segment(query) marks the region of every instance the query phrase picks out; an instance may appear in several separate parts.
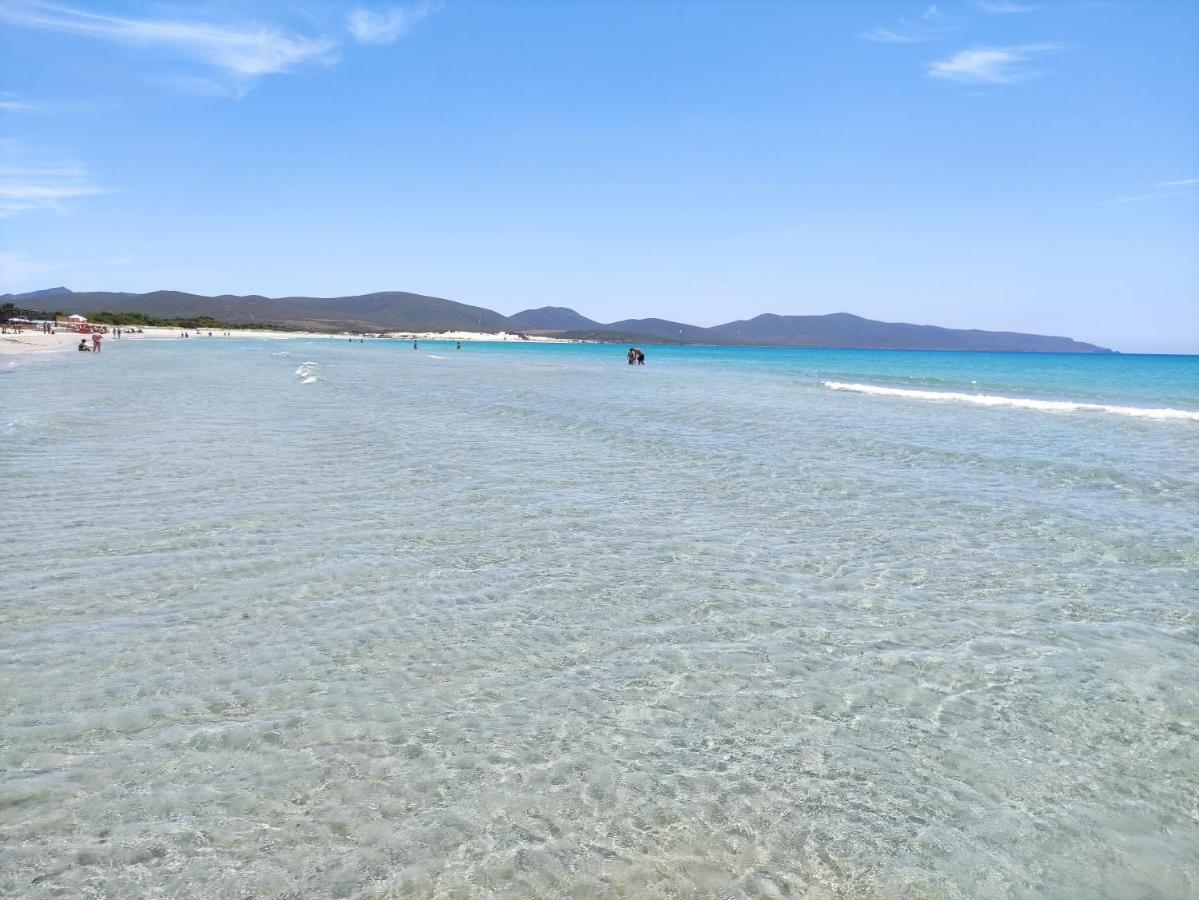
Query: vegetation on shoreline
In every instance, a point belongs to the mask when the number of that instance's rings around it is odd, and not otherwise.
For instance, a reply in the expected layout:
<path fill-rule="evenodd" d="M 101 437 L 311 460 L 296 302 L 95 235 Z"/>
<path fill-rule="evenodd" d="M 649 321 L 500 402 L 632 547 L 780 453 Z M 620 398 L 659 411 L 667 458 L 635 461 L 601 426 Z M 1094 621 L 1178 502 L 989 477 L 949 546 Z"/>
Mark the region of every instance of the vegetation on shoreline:
<path fill-rule="evenodd" d="M 88 323 L 103 324 L 122 327 L 165 327 L 189 330 L 252 330 L 296 332 L 315 330 L 287 324 L 255 323 L 232 323 L 208 316 L 174 317 L 159 317 L 137 312 L 126 312 L 116 313 L 106 310 L 85 313 Z M 12 303 L 5 303 L 0 308 L 0 319 L 5 321 L 18 316 L 26 319 L 54 321 L 67 314 L 60 310 L 50 311 L 21 308 Z"/>
<path fill-rule="evenodd" d="M 89 322 L 124 327 L 166 327 L 193 330 L 249 330 L 302 331 L 306 330 L 295 326 L 265 323 L 231 323 L 207 316 L 166 318 L 153 316 L 138 312 L 125 312 L 117 313 L 104 310 L 85 314 Z"/>

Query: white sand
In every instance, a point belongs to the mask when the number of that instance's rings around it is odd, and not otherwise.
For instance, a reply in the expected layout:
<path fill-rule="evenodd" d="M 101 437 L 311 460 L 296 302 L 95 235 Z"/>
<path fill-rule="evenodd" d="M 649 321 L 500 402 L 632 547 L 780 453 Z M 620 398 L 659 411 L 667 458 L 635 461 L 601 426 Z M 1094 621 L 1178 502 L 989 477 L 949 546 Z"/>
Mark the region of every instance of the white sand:
<path fill-rule="evenodd" d="M 46 353 L 74 351 L 81 337 L 85 337 L 91 346 L 90 335 L 85 335 L 62 329 L 56 333 L 50 334 L 28 331 L 17 334 L 0 334 L 0 355 L 13 355 L 31 353 Z M 125 332 L 119 339 L 112 333 L 102 335 L 103 349 L 131 340 L 180 340 L 181 331 L 177 329 L 157 327 L 146 327 L 141 334 Z M 300 332 L 283 332 L 248 330 L 230 331 L 231 337 L 275 339 L 280 338 L 333 338 L 346 336 Z M 211 339 L 206 332 L 188 332 L 192 339 L 216 340 L 220 333 L 214 331 Z"/>
<path fill-rule="evenodd" d="M 10 356 L 30 353 L 49 353 L 74 351 L 82 334 L 61 330 L 53 335 L 29 331 L 18 334 L 0 334 L 0 356 Z M 493 333 L 457 332 L 433 333 L 390 332 L 367 335 L 367 339 L 376 338 L 434 341 L 464 341 L 566 343 L 570 341 L 540 336 L 531 336 L 526 339 L 510 333 Z M 350 335 L 346 333 L 327 333 L 237 329 L 227 332 L 213 330 L 211 338 L 206 330 L 188 332 L 191 340 L 246 339 L 282 340 L 289 339 L 322 339 L 346 341 Z M 129 340 L 180 340 L 181 330 L 162 327 L 146 327 L 139 333 L 126 333 L 118 339 L 112 333 L 103 336 L 103 347 L 107 349 Z"/>
<path fill-rule="evenodd" d="M 50 334 L 31 332 L 17 334 L 0 334 L 0 356 L 9 356 L 33 353 L 41 353 L 62 351 L 77 345 L 79 336 L 65 332 Z"/>

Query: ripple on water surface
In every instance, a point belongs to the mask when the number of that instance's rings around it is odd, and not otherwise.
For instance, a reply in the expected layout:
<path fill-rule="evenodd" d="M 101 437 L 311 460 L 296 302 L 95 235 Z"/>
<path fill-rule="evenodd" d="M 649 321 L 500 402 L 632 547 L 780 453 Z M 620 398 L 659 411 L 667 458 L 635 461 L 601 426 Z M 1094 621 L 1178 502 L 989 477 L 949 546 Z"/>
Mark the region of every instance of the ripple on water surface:
<path fill-rule="evenodd" d="M 115 346 L 102 359 L 17 368 L 7 379 L 0 447 L 9 561 L 1 588 L 0 893 L 15 896 L 339 896 L 1188 897 L 1199 873 L 1196 572 L 1199 476 L 1190 424 L 909 401 L 827 390 L 803 368 L 662 350 L 636 370 L 594 348 L 439 348 L 415 354 L 400 344 L 193 342 Z"/>

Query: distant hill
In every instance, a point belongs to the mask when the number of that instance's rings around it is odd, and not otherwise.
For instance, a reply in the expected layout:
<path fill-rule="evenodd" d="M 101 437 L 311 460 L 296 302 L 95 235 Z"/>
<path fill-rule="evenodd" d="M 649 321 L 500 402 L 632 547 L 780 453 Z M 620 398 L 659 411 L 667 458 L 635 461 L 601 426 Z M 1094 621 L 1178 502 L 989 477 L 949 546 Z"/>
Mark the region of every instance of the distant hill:
<path fill-rule="evenodd" d="M 820 316 L 784 316 L 768 314 L 707 328 L 655 318 L 624 320 L 608 324 L 591 323 L 587 326 L 567 328 L 574 336 L 582 332 L 598 337 L 609 334 L 617 341 L 657 339 L 670 342 L 824 348 L 875 349 L 971 350 L 1045 352 L 1106 353 L 1108 349 L 1062 337 L 1006 332 L 949 329 L 935 326 L 880 322 L 845 313 Z M 555 312 L 578 316 L 573 310 L 557 308 Z"/>
<path fill-rule="evenodd" d="M 572 309 L 561 307 L 542 307 L 542 308 L 526 310 L 509 317 L 509 322 L 521 330 L 530 331 L 592 330 L 601 327 L 599 323 L 585 317 Z"/>
<path fill-rule="evenodd" d="M 935 326 L 878 322 L 844 312 L 820 316 L 786 316 L 763 314 L 749 320 L 731 322 L 708 330 L 726 342 L 752 344 L 774 344 L 799 347 L 1002 351 L 1017 350 L 1031 352 L 1110 352 L 1103 348 L 1075 341 L 1070 338 L 1019 333 L 951 329 Z"/>
<path fill-rule="evenodd" d="M 68 302 L 73 313 L 137 312 L 160 318 L 191 318 L 205 316 L 233 324 L 273 325 L 320 330 L 428 332 L 446 331 L 511 332 L 537 331 L 611 342 L 725 344 L 825 348 L 963 350 L 1088 353 L 1111 353 L 1108 349 L 1064 337 L 1017 333 L 942 328 L 938 326 L 880 322 L 845 313 L 815 316 L 765 314 L 708 328 L 655 318 L 629 319 L 604 325 L 563 306 L 524 310 L 510 317 L 491 310 L 431 296 L 392 291 L 333 298 L 220 295 L 213 297 L 164 290 L 143 294 L 104 292 L 72 292 L 64 286 L 17 295 L 4 295 L 1 300 L 37 309 L 52 297 L 56 309 Z"/>
<path fill-rule="evenodd" d="M 274 299 L 256 295 L 243 296 L 225 295 L 213 297 L 170 291 L 157 291 L 145 294 L 101 292 L 80 292 L 69 295 L 73 310 L 84 314 L 100 312 L 140 312 L 160 318 L 186 318 L 205 316 L 233 324 L 277 324 L 317 330 L 414 331 L 458 330 L 492 332 L 512 329 L 507 317 L 493 311 L 444 299 L 403 292 L 383 292 L 339 298 L 288 297 Z M 26 303 L 37 299 L 37 295 L 24 294 L 11 299 Z"/>
<path fill-rule="evenodd" d="M 29 299 L 41 297 L 46 297 L 59 294 L 71 294 L 73 293 L 68 287 L 61 286 L 29 292 L 19 296 L 24 299 Z"/>
<path fill-rule="evenodd" d="M 709 329 L 672 321 L 654 318 L 628 319 L 602 326 L 602 329 L 670 340 L 694 343 L 706 343 L 719 342 Z"/>

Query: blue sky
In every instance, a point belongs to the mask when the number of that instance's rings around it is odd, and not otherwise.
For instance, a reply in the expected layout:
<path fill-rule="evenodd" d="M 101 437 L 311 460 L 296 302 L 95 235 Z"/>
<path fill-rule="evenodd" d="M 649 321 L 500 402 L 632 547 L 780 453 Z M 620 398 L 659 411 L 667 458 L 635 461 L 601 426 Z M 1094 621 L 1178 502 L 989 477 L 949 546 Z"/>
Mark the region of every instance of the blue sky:
<path fill-rule="evenodd" d="M 756 314 L 850 312 L 886 320 L 1065 334 L 1130 351 L 1199 352 L 1199 2 L 974 0 L 958 2 L 470 2 L 137 2 L 0 0 L 0 291 L 64 284 L 75 289 L 334 295 L 393 289 L 430 293 L 511 313 L 530 306 L 567 305 L 600 320 L 652 315 L 709 325 Z"/>

